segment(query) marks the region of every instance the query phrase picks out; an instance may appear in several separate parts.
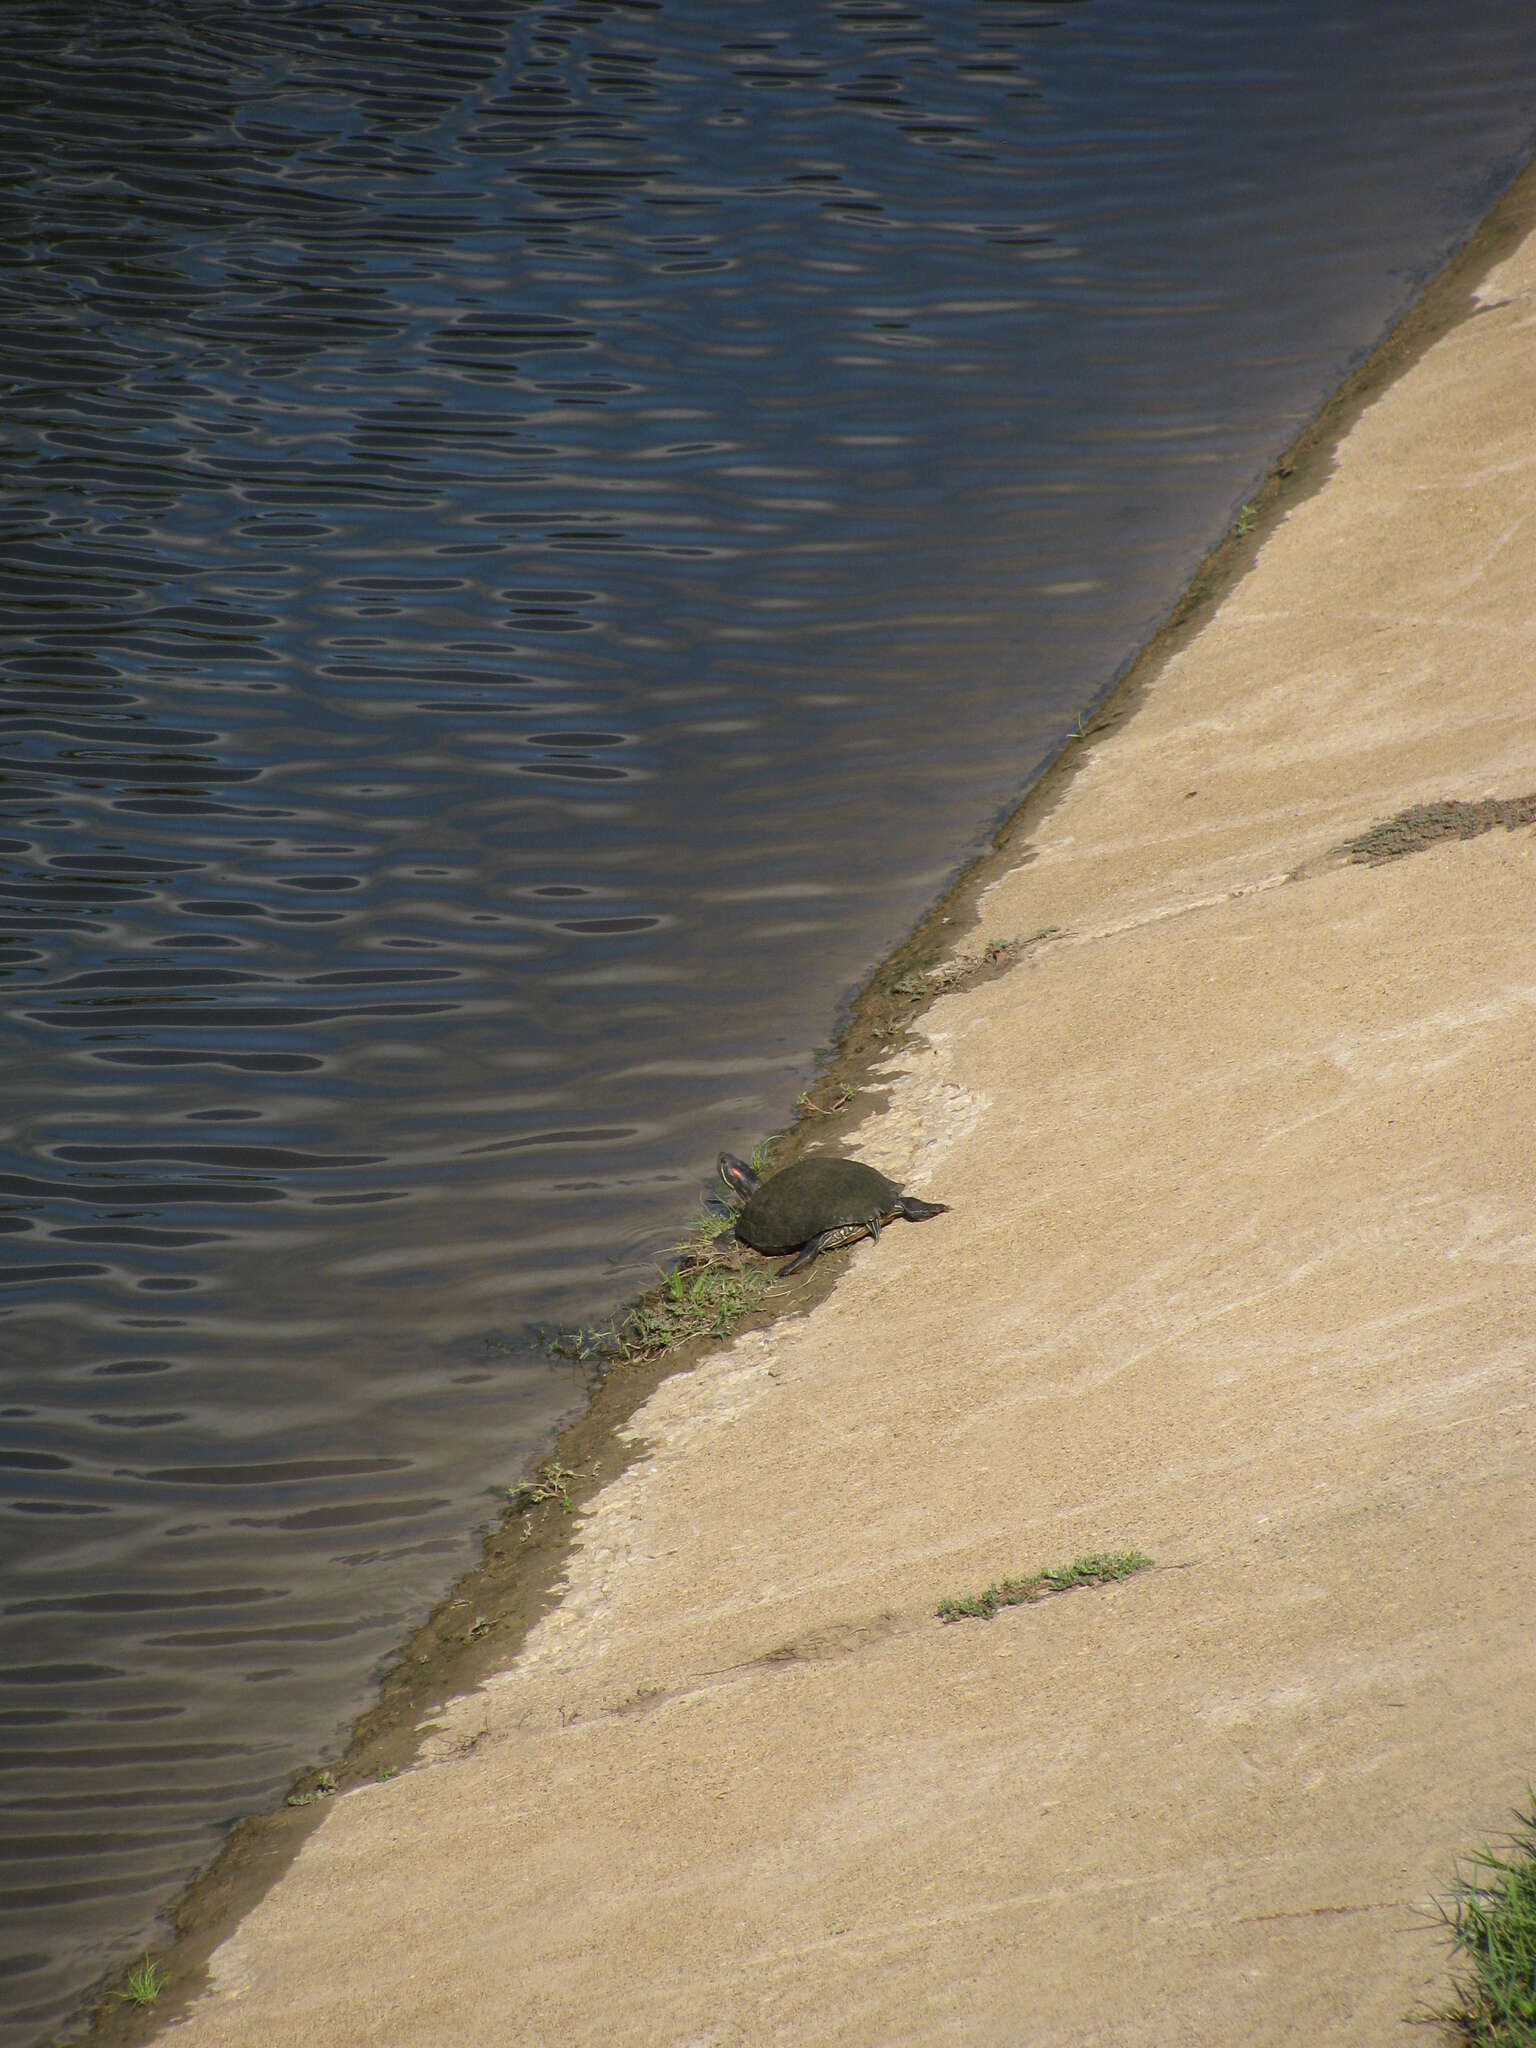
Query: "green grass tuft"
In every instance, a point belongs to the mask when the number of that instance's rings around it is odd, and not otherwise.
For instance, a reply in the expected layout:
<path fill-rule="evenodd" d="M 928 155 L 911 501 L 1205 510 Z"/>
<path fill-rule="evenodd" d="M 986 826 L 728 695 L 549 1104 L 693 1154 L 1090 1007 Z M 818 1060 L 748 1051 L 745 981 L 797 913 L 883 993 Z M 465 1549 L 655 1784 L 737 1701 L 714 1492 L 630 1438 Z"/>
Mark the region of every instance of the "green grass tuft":
<path fill-rule="evenodd" d="M 141 1963 L 133 1968 L 118 1996 L 124 2002 L 147 2008 L 156 2002 L 167 1981 L 167 1976 L 161 1966 L 146 1954 Z"/>
<path fill-rule="evenodd" d="M 725 1259 L 692 1265 L 681 1265 L 666 1276 L 657 1295 L 638 1303 L 631 1312 L 626 1330 L 628 1342 L 649 1352 L 663 1351 L 697 1336 L 723 1336 L 760 1301 L 766 1289 L 766 1276 L 755 1269 L 739 1268 Z"/>
<path fill-rule="evenodd" d="M 713 1239 L 684 1249 L 679 1263 L 654 1287 L 606 1326 L 563 1333 L 551 1346 L 559 1355 L 596 1363 L 599 1367 L 654 1358 L 694 1338 L 725 1336 L 763 1301 L 769 1276 L 758 1268 L 742 1265 L 733 1241 L 729 1250 Z M 723 1239 L 732 1219 L 726 1217 L 717 1238 Z"/>
<path fill-rule="evenodd" d="M 734 1213 L 705 1207 L 701 1210 L 685 1236 L 673 1249 L 681 1258 L 686 1259 L 711 1251 L 734 1227 Z"/>
<path fill-rule="evenodd" d="M 650 1289 L 605 1324 L 566 1330 L 545 1337 L 553 1354 L 591 1366 L 599 1375 L 612 1365 L 652 1359 L 695 1338 L 727 1336 L 741 1320 L 763 1302 L 769 1277 L 756 1266 L 744 1262 L 734 1236 L 735 1211 L 711 1203 L 702 1207 L 682 1240 L 672 1247 L 673 1263 Z M 754 1147 L 750 1162 L 753 1172 L 765 1174 L 771 1145 L 766 1141 Z"/>
<path fill-rule="evenodd" d="M 1046 1568 L 1022 1579 L 1004 1579 L 976 1595 L 941 1601 L 935 1613 L 946 1623 L 967 1619 L 990 1619 L 1003 1607 L 1029 1603 L 1083 1586 L 1095 1586 L 1124 1579 L 1152 1566 L 1153 1560 L 1137 1550 L 1085 1555 L 1063 1568 Z"/>
<path fill-rule="evenodd" d="M 1484 1847 L 1471 1861 L 1470 1874 L 1457 1873 L 1454 1896 L 1446 1913 L 1456 1955 L 1464 1960 L 1468 1975 L 1456 1985 L 1458 2004 L 1431 2016 L 1445 2024 L 1463 2048 L 1536 2048 L 1536 1795 L 1529 1794 L 1532 1810 L 1517 1816 L 1518 1832 L 1504 1855 Z"/>

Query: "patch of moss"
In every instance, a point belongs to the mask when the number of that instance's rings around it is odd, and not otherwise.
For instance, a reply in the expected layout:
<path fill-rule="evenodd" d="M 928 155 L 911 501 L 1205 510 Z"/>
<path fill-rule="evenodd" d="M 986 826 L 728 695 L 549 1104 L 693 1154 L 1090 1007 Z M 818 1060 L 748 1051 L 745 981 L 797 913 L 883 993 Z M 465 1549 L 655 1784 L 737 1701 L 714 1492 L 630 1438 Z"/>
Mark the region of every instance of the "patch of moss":
<path fill-rule="evenodd" d="M 1467 840 L 1500 826 L 1511 830 L 1536 823 L 1536 793 L 1521 798 L 1489 799 L 1474 803 L 1450 799 L 1410 807 L 1351 840 L 1342 849 L 1353 862 L 1376 865 L 1402 857 L 1448 838 Z"/>

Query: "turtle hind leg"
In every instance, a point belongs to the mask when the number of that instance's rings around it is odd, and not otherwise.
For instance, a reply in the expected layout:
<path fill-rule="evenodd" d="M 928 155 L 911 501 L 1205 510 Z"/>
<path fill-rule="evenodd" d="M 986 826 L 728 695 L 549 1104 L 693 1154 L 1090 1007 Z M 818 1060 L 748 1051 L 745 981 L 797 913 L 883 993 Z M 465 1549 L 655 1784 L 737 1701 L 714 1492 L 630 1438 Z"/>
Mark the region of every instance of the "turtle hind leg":
<path fill-rule="evenodd" d="M 915 1222 L 924 1221 L 943 1213 L 948 1213 L 949 1205 L 942 1203 L 926 1202 L 911 1196 L 902 1196 L 899 1206 L 901 1215 L 906 1219 Z"/>
<path fill-rule="evenodd" d="M 822 1253 L 856 1241 L 867 1235 L 878 1237 L 878 1219 L 850 1224 L 839 1224 L 820 1233 L 808 1241 L 788 1263 L 778 1269 L 776 1277 L 784 1277 L 808 1266 Z"/>
<path fill-rule="evenodd" d="M 746 1202 L 761 1185 L 760 1178 L 747 1163 L 723 1151 L 718 1157 L 717 1168 L 720 1178 L 739 1202 Z"/>

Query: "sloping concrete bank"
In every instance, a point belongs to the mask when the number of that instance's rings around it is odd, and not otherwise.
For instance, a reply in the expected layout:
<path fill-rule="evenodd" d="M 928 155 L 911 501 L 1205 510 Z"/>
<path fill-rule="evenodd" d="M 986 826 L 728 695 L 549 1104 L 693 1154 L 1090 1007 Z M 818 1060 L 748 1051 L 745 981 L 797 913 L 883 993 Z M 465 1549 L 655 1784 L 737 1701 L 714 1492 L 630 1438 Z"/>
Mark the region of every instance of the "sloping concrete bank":
<path fill-rule="evenodd" d="M 1403 856 L 1371 865 L 1338 849 L 1411 806 L 1536 792 L 1536 242 L 1486 276 L 1481 301 L 1357 419 L 1323 488 L 1285 512 L 1201 631 L 1171 653 L 1036 816 L 1025 857 L 988 888 L 966 949 L 1022 941 L 1010 973 L 931 1006 L 893 1076 L 891 1106 L 853 1142 L 953 1212 L 861 1247 L 811 1314 L 744 1337 L 661 1385 L 630 1426 L 648 1448 L 585 1512 L 563 1595 L 509 1671 L 444 1711 L 417 1770 L 336 1799 L 286 1875 L 215 1955 L 211 1988 L 167 2038 L 178 2048 L 708 2043 L 1382 2044 L 1447 1981 L 1432 1905 L 1458 1851 L 1499 1828 L 1536 1766 L 1536 1166 L 1536 833 L 1514 818 L 1465 840 L 1402 827 Z M 1116 1585 L 946 1628 L 936 1602 L 1083 1552 L 1135 1545 L 1161 1567 Z"/>

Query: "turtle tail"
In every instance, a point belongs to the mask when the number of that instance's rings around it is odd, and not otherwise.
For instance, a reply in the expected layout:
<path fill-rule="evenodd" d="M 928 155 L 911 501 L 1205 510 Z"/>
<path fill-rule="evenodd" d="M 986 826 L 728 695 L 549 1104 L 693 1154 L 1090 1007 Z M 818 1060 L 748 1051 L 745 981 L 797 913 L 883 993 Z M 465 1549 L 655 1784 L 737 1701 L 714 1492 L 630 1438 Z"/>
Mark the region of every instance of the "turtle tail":
<path fill-rule="evenodd" d="M 900 1212 L 905 1219 L 916 1222 L 924 1221 L 940 1214 L 948 1212 L 949 1205 L 942 1203 L 927 1202 L 912 1196 L 902 1196 L 900 1203 Z"/>

